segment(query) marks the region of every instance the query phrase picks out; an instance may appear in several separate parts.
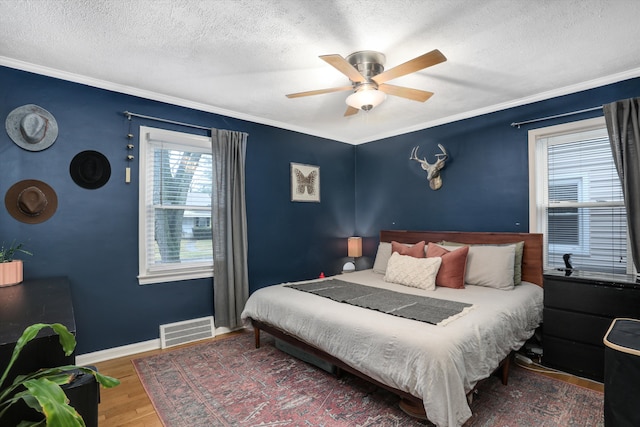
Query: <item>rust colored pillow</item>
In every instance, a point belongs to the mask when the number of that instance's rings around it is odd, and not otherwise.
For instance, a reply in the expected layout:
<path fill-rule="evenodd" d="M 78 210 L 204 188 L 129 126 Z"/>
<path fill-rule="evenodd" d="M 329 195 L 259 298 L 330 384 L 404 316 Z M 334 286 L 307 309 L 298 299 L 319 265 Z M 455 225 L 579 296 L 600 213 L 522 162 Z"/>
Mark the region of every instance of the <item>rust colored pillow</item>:
<path fill-rule="evenodd" d="M 415 258 L 425 258 L 425 241 L 419 242 L 411 246 L 392 241 L 391 243 L 392 247 L 392 253 L 397 252 L 401 255 L 406 255 L 411 256 Z"/>
<path fill-rule="evenodd" d="M 466 288 L 464 283 L 465 277 L 466 263 L 469 250 L 469 246 L 463 246 L 459 249 L 450 251 L 430 242 L 427 247 L 426 254 L 427 258 L 432 257 L 442 257 L 442 262 L 436 278 L 436 286 L 462 289 Z"/>

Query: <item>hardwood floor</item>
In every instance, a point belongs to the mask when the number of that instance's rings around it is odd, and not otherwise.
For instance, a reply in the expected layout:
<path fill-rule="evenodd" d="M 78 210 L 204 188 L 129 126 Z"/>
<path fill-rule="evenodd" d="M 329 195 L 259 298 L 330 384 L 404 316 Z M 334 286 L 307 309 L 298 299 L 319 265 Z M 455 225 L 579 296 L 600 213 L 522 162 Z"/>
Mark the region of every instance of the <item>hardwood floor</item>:
<path fill-rule="evenodd" d="M 120 386 L 110 389 L 101 388 L 100 393 L 101 402 L 99 406 L 99 427 L 116 427 L 120 426 L 135 427 L 162 427 L 162 424 L 155 411 L 153 406 L 142 385 L 133 366 L 132 360 L 141 357 L 172 351 L 178 348 L 188 346 L 193 344 L 186 345 L 165 350 L 157 350 L 97 363 L 95 365 L 101 373 L 118 378 L 121 382 Z M 532 369 L 539 371 L 546 375 L 577 385 L 602 392 L 604 388 L 603 384 L 559 372 L 552 372 L 544 368 L 532 366 Z M 210 342 L 230 336 L 226 334 L 213 338 Z M 243 333 L 253 333 L 251 332 L 234 332 L 234 334 Z"/>
<path fill-rule="evenodd" d="M 114 377 L 122 381 L 119 386 L 109 389 L 101 388 L 98 419 L 100 427 L 116 427 L 120 426 L 135 427 L 164 427 L 157 415 L 153 406 L 140 381 L 131 360 L 143 357 L 175 350 L 182 347 L 186 347 L 194 344 L 186 344 L 163 350 L 155 350 L 97 363 L 95 365 L 100 373 Z M 218 336 L 210 340 L 198 341 L 198 344 L 209 341 L 214 341 L 228 337 L 232 334 L 243 333 L 253 333 L 240 331 Z"/>

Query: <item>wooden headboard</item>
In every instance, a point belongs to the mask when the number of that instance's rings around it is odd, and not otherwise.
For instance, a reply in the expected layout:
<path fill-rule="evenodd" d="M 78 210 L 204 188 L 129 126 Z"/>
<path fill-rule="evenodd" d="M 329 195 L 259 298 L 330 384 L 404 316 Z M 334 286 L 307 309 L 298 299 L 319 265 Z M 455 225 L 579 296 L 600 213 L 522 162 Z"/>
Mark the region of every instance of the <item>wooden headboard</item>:
<path fill-rule="evenodd" d="M 514 243 L 524 241 L 524 245 L 522 269 L 522 280 L 543 286 L 543 235 L 538 233 L 481 232 L 434 231 L 380 230 L 380 242 L 389 242 L 394 241 L 407 244 L 413 244 L 421 241 L 430 242 L 448 241 L 472 244 L 499 244 Z"/>

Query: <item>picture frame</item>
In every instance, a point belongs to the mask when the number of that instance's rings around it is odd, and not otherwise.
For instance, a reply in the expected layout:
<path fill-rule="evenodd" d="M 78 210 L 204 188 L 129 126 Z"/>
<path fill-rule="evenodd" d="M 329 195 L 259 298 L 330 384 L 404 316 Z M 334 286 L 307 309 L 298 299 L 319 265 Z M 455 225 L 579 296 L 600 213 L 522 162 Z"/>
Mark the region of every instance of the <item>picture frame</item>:
<path fill-rule="evenodd" d="M 290 166 L 291 184 L 291 202 L 320 202 L 320 167 L 318 166 L 297 163 L 291 162 Z"/>

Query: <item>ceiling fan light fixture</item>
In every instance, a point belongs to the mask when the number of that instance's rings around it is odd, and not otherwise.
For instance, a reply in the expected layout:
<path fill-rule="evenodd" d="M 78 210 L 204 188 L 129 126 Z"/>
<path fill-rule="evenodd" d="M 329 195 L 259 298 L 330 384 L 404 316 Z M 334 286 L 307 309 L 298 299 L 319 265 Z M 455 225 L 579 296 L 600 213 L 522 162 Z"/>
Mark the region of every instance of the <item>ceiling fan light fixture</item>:
<path fill-rule="evenodd" d="M 351 85 L 287 94 L 287 98 L 294 98 L 353 90 L 352 94 L 345 99 L 348 106 L 343 117 L 347 117 L 357 114 L 360 110 L 369 111 L 385 101 L 387 94 L 419 102 L 424 102 L 432 96 L 432 92 L 388 84 L 386 82 L 446 61 L 446 57 L 437 49 L 435 49 L 388 70 L 384 69 L 385 55 L 379 52 L 373 51 L 361 51 L 353 53 L 345 58 L 337 54 L 321 55 L 321 59 L 349 78 Z"/>
<path fill-rule="evenodd" d="M 356 92 L 352 94 L 346 98 L 346 104 L 354 108 L 360 109 L 364 111 L 369 111 L 382 103 L 386 98 L 386 94 L 380 90 L 374 89 L 365 89 Z"/>

